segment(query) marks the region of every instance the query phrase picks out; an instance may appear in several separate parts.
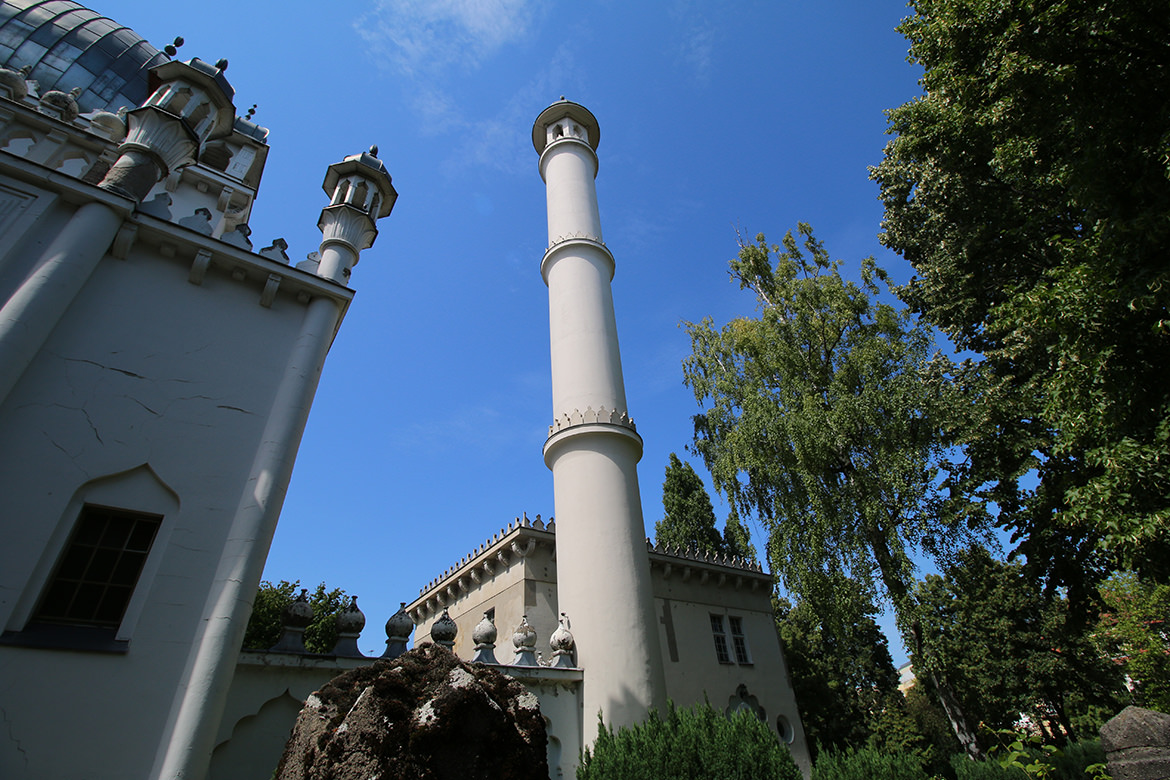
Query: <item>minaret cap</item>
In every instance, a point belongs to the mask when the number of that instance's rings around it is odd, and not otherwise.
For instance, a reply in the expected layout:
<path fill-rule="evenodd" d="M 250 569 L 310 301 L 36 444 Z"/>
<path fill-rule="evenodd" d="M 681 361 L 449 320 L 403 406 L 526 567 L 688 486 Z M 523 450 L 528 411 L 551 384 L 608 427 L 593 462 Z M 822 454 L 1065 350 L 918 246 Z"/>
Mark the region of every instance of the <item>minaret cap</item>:
<path fill-rule="evenodd" d="M 354 173 L 372 182 L 381 194 L 378 213 L 369 215 L 376 219 L 384 218 L 390 214 L 398 196 L 386 167 L 376 155 L 377 147 L 371 147 L 371 151 L 349 156 L 342 161 L 329 166 L 322 186 L 324 191 L 332 198 L 341 178 Z"/>
<path fill-rule="evenodd" d="M 592 113 L 582 105 L 562 98 L 542 111 L 535 121 L 532 131 L 533 145 L 538 153 L 542 153 L 547 145 L 547 135 L 546 128 L 558 120 L 568 117 L 585 127 L 588 133 L 588 144 L 596 151 L 599 142 L 600 134 L 598 122 Z"/>
<path fill-rule="evenodd" d="M 151 95 L 163 84 L 173 80 L 186 80 L 200 86 L 206 91 L 215 114 L 212 127 L 206 138 L 208 140 L 220 138 L 230 135 L 234 124 L 235 110 L 232 103 L 235 91 L 223 74 L 223 68 L 215 67 L 195 57 L 185 63 L 177 60 L 166 62 L 152 68 L 148 73 L 148 85 Z"/>

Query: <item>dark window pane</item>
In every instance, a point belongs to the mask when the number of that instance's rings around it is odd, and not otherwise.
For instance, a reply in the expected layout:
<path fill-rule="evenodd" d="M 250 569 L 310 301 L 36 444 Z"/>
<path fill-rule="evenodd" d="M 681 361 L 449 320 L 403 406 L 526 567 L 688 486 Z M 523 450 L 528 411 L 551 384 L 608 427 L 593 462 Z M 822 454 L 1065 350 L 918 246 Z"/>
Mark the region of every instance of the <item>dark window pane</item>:
<path fill-rule="evenodd" d="M 124 547 L 134 524 L 132 518 L 113 516 L 108 519 L 107 526 L 101 541 L 103 547 L 120 549 Z"/>
<path fill-rule="evenodd" d="M 95 622 L 113 624 L 120 622 L 133 590 L 129 587 L 110 587 L 106 591 L 95 614 Z"/>
<path fill-rule="evenodd" d="M 145 554 L 129 551 L 122 554 L 109 580 L 112 585 L 125 586 L 133 586 L 137 579 L 145 560 Z"/>
<path fill-rule="evenodd" d="M 88 623 L 93 618 L 101 599 L 104 590 L 103 586 L 84 583 L 79 587 L 74 599 L 68 616 L 72 619 Z"/>
<path fill-rule="evenodd" d="M 87 506 L 82 509 L 72 537 L 47 588 L 33 620 L 114 627 L 120 623 L 139 578 L 151 545 L 161 522 L 161 517 L 102 507 Z"/>
<path fill-rule="evenodd" d="M 45 597 L 40 609 L 41 617 L 63 617 L 67 615 L 76 589 L 76 582 L 60 580 L 53 583 Z"/>
<path fill-rule="evenodd" d="M 119 557 L 119 551 L 101 548 L 95 551 L 84 578 L 88 582 L 107 582 L 112 574 Z"/>
<path fill-rule="evenodd" d="M 152 521 L 140 521 L 135 526 L 126 545 L 126 549 L 141 552 L 145 552 L 149 550 L 159 523 Z"/>

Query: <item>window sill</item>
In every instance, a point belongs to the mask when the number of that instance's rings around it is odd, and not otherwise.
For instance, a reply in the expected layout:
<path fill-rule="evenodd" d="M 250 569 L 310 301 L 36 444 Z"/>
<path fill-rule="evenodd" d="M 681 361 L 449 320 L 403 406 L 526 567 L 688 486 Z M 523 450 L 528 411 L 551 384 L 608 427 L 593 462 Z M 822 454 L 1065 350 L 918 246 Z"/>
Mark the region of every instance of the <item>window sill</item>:
<path fill-rule="evenodd" d="M 31 623 L 22 631 L 7 631 L 0 635 L 0 646 L 28 647 L 27 648 L 124 654 L 128 652 L 129 641 L 116 639 L 116 629 L 110 628 L 35 623 Z"/>

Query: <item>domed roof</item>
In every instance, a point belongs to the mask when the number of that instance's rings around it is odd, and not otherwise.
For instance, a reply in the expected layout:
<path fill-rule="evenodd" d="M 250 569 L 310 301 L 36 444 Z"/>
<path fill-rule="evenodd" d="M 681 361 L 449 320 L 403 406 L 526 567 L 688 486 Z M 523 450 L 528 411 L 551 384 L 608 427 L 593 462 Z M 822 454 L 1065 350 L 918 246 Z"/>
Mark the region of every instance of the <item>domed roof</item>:
<path fill-rule="evenodd" d="M 52 89 L 67 92 L 78 86 L 83 90 L 77 101 L 83 113 L 99 109 L 115 111 L 122 106 L 136 107 L 148 97 L 148 70 L 170 59 L 131 30 L 71 0 L 4 0 L 0 5 L 0 65 L 16 70 L 26 65 L 32 67 L 29 78 L 37 81 L 41 95 Z"/>

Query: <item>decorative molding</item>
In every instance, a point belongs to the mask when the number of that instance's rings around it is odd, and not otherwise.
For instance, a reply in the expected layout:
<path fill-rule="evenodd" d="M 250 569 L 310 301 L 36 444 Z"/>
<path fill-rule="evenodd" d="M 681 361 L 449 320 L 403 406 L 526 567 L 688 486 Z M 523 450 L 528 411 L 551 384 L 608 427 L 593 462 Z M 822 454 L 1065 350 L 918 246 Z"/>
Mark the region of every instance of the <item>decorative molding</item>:
<path fill-rule="evenodd" d="M 282 276 L 275 274 L 269 274 L 260 298 L 260 305 L 266 308 L 270 308 L 274 300 L 280 285 L 283 279 Z"/>
<path fill-rule="evenodd" d="M 128 221 L 123 223 L 121 227 L 116 235 L 110 250 L 110 254 L 116 258 L 121 260 L 125 260 L 136 239 L 138 230 L 137 224 Z"/>
<path fill-rule="evenodd" d="M 188 281 L 194 285 L 201 286 L 211 262 L 212 256 L 211 252 L 204 250 L 199 250 L 196 254 L 189 273 Z"/>
<path fill-rule="evenodd" d="M 548 435 L 550 439 L 554 434 L 566 429 L 587 424 L 606 424 L 619 425 L 636 433 L 637 427 L 625 411 L 607 410 L 603 405 L 595 412 L 590 405 L 583 413 L 578 409 L 574 409 L 572 413 L 559 415 L 549 427 Z"/>

